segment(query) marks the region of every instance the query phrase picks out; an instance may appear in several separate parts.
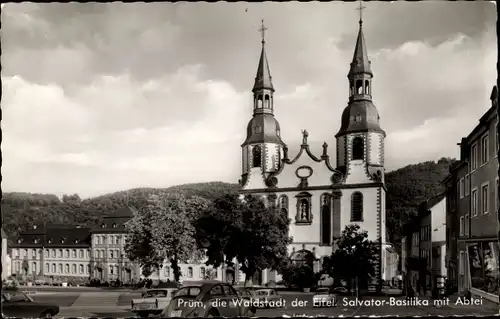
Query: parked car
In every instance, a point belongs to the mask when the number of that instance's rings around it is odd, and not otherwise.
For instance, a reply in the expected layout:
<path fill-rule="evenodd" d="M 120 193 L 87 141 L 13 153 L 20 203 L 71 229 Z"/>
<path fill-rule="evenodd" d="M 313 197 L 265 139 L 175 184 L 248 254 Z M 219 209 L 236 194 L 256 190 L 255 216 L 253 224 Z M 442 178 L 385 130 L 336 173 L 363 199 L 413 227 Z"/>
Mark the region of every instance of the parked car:
<path fill-rule="evenodd" d="M 254 301 L 256 302 L 256 306 L 260 308 L 280 308 L 285 306 L 285 300 L 278 293 L 275 289 L 260 289 L 255 291 L 254 296 Z"/>
<path fill-rule="evenodd" d="M 240 297 L 234 288 L 229 284 L 224 282 L 211 280 L 207 280 L 194 283 L 181 287 L 176 293 L 170 303 L 159 316 L 160 318 L 173 317 L 180 317 L 184 318 L 193 317 L 236 317 L 243 316 L 247 317 L 252 316 L 248 301 Z"/>
<path fill-rule="evenodd" d="M 2 289 L 1 299 L 2 315 L 3 318 L 7 317 L 24 318 L 51 318 L 59 313 L 60 310 L 58 305 L 36 302 L 20 290 L 18 289 Z"/>
<path fill-rule="evenodd" d="M 168 306 L 173 296 L 177 289 L 173 288 L 168 288 L 164 289 L 152 289 L 147 291 L 143 293 L 141 299 L 133 299 L 131 302 L 131 311 L 143 318 L 147 317 L 151 314 L 156 315 L 160 314 L 164 308 Z"/>
<path fill-rule="evenodd" d="M 256 306 L 252 303 L 254 299 L 254 293 L 252 290 L 248 289 L 239 289 L 241 290 L 237 290 L 237 292 L 240 298 L 246 300 L 246 301 L 249 305 L 249 307 L 250 311 L 249 316 L 254 316 L 256 312 Z"/>
<path fill-rule="evenodd" d="M 326 288 L 318 288 L 315 293 L 315 294 L 313 298 L 313 307 L 335 307 L 337 304 L 337 298 L 335 292 L 334 294 L 334 289 Z"/>

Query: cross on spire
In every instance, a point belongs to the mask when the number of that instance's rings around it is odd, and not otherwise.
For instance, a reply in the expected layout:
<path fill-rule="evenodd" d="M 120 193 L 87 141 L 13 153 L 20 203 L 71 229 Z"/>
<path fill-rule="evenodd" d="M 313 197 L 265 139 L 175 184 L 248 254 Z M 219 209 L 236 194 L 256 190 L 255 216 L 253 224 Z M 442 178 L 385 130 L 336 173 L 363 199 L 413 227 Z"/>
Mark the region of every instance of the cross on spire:
<path fill-rule="evenodd" d="M 267 29 L 264 25 L 264 19 L 262 19 L 261 22 L 261 29 L 260 27 L 259 32 L 261 32 L 262 42 L 263 45 L 265 42 L 265 32 Z"/>
<path fill-rule="evenodd" d="M 363 0 L 360 0 L 359 3 L 359 8 L 355 9 L 359 11 L 360 16 L 359 23 L 361 26 L 363 22 L 363 18 L 362 14 L 363 16 L 363 11 L 366 7 L 363 6 Z"/>

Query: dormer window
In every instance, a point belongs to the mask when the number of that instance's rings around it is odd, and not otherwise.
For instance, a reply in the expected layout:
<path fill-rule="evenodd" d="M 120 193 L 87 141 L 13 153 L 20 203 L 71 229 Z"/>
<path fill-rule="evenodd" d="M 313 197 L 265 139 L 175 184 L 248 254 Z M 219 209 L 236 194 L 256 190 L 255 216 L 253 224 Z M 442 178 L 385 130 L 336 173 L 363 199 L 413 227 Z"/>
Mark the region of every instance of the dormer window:
<path fill-rule="evenodd" d="M 37 238 L 35 238 L 34 241 L 35 244 L 38 244 L 39 243 L 39 239 Z"/>
<path fill-rule="evenodd" d="M 33 229 L 37 229 L 37 225 L 33 225 Z"/>
<path fill-rule="evenodd" d="M 112 226 L 114 228 L 116 228 L 117 227 L 116 223 L 113 223 Z"/>
<path fill-rule="evenodd" d="M 18 241 L 17 241 L 19 244 L 22 243 L 22 239 L 18 239 Z"/>
<path fill-rule="evenodd" d="M 48 242 L 49 244 L 52 243 L 52 239 L 48 239 Z"/>
<path fill-rule="evenodd" d="M 74 242 L 76 244 L 79 242 L 78 239 L 75 239 Z"/>
<path fill-rule="evenodd" d="M 65 242 L 65 238 L 61 238 L 61 241 L 59 242 L 64 243 Z"/>
<path fill-rule="evenodd" d="M 103 223 L 101 226 L 101 228 L 105 228 L 107 226 Z"/>

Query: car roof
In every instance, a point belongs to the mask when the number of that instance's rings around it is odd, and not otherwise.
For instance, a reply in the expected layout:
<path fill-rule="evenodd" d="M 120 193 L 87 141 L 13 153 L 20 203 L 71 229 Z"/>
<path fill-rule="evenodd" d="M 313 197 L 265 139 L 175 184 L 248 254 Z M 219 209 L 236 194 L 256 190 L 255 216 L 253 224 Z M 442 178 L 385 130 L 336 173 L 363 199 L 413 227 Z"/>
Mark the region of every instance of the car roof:
<path fill-rule="evenodd" d="M 271 289 L 267 288 L 265 289 L 258 289 L 255 291 L 269 291 L 267 292 L 272 291 L 275 289 Z"/>
<path fill-rule="evenodd" d="M 204 281 L 197 281 L 191 282 L 188 284 L 183 285 L 180 289 L 184 288 L 188 288 L 195 287 L 200 288 L 201 292 L 209 291 L 212 287 L 220 284 L 229 285 L 228 283 L 222 281 L 214 280 L 206 280 Z"/>

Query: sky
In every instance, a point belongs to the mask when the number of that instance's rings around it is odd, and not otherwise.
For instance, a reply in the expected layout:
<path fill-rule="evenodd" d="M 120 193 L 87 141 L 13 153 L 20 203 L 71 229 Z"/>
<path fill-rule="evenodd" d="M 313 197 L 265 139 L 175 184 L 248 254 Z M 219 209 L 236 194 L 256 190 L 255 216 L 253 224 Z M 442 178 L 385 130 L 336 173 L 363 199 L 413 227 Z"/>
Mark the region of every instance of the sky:
<path fill-rule="evenodd" d="M 218 3 L 97 3 L 45 4 L 26 3 L 2 5 L 2 71 L 3 93 L 2 190 L 7 191 L 65 194 L 78 193 L 83 198 L 136 187 L 166 187 L 177 184 L 212 181 L 237 182 L 241 174 L 241 147 L 252 112 L 252 88 L 261 47 L 259 30 L 261 18 L 265 20 L 267 53 L 275 90 L 275 115 L 281 125 L 281 135 L 293 155 L 300 147 L 302 129 L 308 129 L 311 149 L 319 155 L 324 141 L 329 144 L 330 155 L 334 158 L 335 135 L 340 127 L 340 116 L 348 101 L 348 73 L 358 30 L 358 3 L 331 2 L 327 3 Z M 386 132 L 386 170 L 390 171 L 410 164 L 447 157 L 458 157 L 458 142 L 478 124 L 478 119 L 491 105 L 489 97 L 496 80 L 496 9 L 490 2 L 365 2 L 363 27 L 373 71 L 372 96 L 380 114 L 381 126 Z"/>

